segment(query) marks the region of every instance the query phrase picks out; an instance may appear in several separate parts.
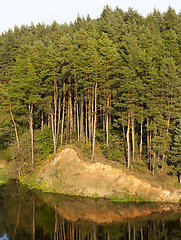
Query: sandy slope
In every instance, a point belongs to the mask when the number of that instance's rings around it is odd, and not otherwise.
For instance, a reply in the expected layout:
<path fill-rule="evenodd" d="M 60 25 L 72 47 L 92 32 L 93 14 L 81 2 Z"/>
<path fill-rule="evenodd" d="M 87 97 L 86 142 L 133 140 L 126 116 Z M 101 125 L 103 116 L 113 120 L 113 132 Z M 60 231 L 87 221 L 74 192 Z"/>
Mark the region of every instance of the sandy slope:
<path fill-rule="evenodd" d="M 181 199 L 181 192 L 177 191 L 173 192 L 159 188 L 155 188 L 150 184 L 139 179 L 132 175 L 128 175 L 121 169 L 116 169 L 102 163 L 91 163 L 82 161 L 78 156 L 77 152 L 70 148 L 66 148 L 56 156 L 55 160 L 43 167 L 36 175 L 36 187 L 46 191 L 61 193 L 66 193 L 75 195 L 88 196 L 95 196 L 106 197 L 117 196 L 120 198 L 127 196 L 129 194 L 142 197 L 148 199 L 152 201 L 161 202 L 179 202 L 179 199 Z"/>

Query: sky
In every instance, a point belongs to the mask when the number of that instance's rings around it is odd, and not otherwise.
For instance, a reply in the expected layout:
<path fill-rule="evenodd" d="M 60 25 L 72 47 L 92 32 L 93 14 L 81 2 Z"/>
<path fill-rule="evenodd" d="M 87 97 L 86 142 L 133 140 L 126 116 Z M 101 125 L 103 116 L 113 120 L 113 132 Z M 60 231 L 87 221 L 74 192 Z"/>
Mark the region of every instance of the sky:
<path fill-rule="evenodd" d="M 13 30 L 15 25 L 19 27 L 22 25 L 26 25 L 30 26 L 32 22 L 35 25 L 39 23 L 43 23 L 49 25 L 54 21 L 60 24 L 74 22 L 78 15 L 86 17 L 89 14 L 92 19 L 95 19 L 100 16 L 104 6 L 109 5 L 113 10 L 117 6 L 126 12 L 130 6 L 133 10 L 137 10 L 142 16 L 146 17 L 155 8 L 161 12 L 166 12 L 169 6 L 175 9 L 177 13 L 181 12 L 181 0 L 116 0 L 0 0 L 0 34 L 5 31 L 9 29 Z"/>

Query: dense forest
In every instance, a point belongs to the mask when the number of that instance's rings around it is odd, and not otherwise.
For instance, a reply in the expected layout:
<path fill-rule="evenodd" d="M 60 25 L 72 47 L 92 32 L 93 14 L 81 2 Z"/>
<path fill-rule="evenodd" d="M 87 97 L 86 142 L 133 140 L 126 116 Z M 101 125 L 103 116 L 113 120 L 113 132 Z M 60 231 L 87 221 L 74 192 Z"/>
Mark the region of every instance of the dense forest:
<path fill-rule="evenodd" d="M 141 159 L 147 163 L 149 170 L 154 173 L 156 168 L 164 168 L 165 164 L 172 165 L 178 177 L 181 173 L 181 120 L 180 115 L 181 107 L 181 13 L 177 14 L 170 6 L 166 12 L 162 13 L 155 9 L 145 17 L 141 16 L 138 12 L 130 8 L 125 12 L 118 7 L 113 10 L 106 5 L 98 19 L 91 19 L 89 15 L 85 18 L 78 16 L 74 23 L 60 25 L 56 21 L 50 25 L 40 24 L 28 26 L 15 27 L 1 34 L 0 39 L 0 147 L 1 159 L 17 162 L 21 166 L 32 169 L 49 155 L 58 151 L 61 147 L 67 144 L 77 144 L 88 151 L 93 160 L 95 144 L 99 143 L 103 152 L 108 159 L 122 162 L 130 169 L 134 161 Z"/>

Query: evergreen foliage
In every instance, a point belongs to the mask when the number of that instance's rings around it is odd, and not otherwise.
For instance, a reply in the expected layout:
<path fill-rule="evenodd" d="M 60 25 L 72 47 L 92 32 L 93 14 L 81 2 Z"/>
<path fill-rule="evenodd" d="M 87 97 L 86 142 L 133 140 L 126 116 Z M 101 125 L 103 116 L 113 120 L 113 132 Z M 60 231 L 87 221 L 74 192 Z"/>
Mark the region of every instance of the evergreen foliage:
<path fill-rule="evenodd" d="M 59 146 L 77 141 L 78 144 L 85 140 L 86 146 L 91 146 L 93 159 L 95 142 L 99 142 L 103 145 L 104 152 L 109 158 L 126 163 L 128 167 L 139 158 L 143 159 L 148 165 L 149 170 L 154 172 L 155 168 L 166 166 L 168 156 L 173 156 L 172 162 L 178 174 L 180 174 L 179 165 L 179 126 L 174 132 L 181 110 L 181 84 L 180 80 L 181 56 L 180 28 L 181 19 L 171 7 L 163 14 L 156 10 L 145 18 L 131 8 L 126 12 L 118 8 L 114 10 L 106 6 L 98 19 L 91 19 L 88 15 L 87 20 L 78 16 L 74 23 L 60 25 L 54 21 L 49 27 L 41 24 L 17 27 L 4 33 L 0 37 L 0 151 L 8 153 L 3 155 L 22 161 L 27 161 L 15 156 L 22 152 L 26 142 L 31 150 L 31 154 L 24 152 L 21 156 L 25 156 L 32 169 L 39 159 L 44 158 L 51 152 L 56 154 Z M 21 140 L 24 135 L 26 141 Z"/>

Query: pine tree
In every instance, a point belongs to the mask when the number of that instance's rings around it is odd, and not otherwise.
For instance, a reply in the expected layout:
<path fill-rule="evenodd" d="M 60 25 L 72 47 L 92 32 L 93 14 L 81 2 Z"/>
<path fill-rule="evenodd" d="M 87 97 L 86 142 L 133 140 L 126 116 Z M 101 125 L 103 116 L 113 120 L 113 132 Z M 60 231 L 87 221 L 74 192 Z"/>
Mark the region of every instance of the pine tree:
<path fill-rule="evenodd" d="M 180 119 L 176 127 L 174 134 L 173 140 L 173 144 L 169 153 L 169 157 L 170 161 L 173 165 L 174 166 L 173 170 L 174 172 L 178 177 L 179 183 L 181 183 L 181 121 Z"/>
<path fill-rule="evenodd" d="M 40 82 L 35 72 L 31 59 L 33 54 L 31 45 L 24 44 L 26 45 L 23 45 L 21 50 L 22 52 L 16 60 L 16 64 L 13 69 L 13 73 L 9 87 L 9 92 L 10 100 L 13 101 L 19 105 L 16 105 L 16 109 L 18 109 L 24 117 L 24 118 L 28 120 L 31 139 L 31 165 L 32 171 L 34 168 L 34 127 L 33 118 L 34 108 L 36 104 L 40 101 Z"/>

